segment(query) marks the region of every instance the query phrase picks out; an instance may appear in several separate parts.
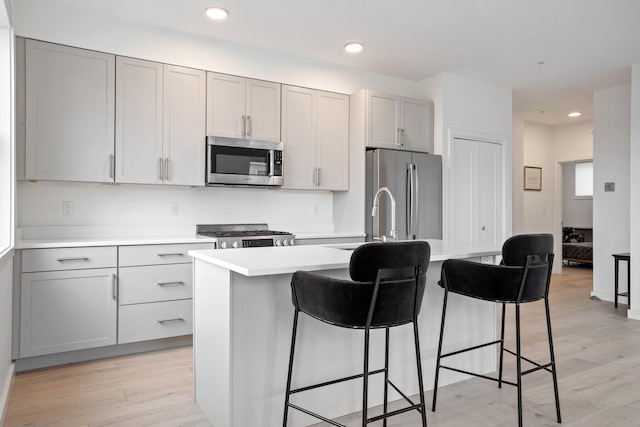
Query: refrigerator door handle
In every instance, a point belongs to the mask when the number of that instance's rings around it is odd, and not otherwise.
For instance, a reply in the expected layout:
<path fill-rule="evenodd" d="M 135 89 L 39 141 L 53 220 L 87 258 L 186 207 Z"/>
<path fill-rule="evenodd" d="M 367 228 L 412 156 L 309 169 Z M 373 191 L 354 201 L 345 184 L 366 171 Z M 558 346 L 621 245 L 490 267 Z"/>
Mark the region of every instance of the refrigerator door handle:
<path fill-rule="evenodd" d="M 414 185 L 412 186 L 413 190 L 413 199 L 412 204 L 413 208 L 412 217 L 412 229 L 413 239 L 416 239 L 419 232 L 418 227 L 419 223 L 418 219 L 419 209 L 419 177 L 418 164 L 413 165 Z"/>
<path fill-rule="evenodd" d="M 412 164 L 408 162 L 406 170 L 406 203 L 407 205 L 405 209 L 406 223 L 406 231 L 407 239 L 411 239 L 412 227 L 412 209 L 413 211 L 412 203 L 413 183 L 413 179 Z"/>

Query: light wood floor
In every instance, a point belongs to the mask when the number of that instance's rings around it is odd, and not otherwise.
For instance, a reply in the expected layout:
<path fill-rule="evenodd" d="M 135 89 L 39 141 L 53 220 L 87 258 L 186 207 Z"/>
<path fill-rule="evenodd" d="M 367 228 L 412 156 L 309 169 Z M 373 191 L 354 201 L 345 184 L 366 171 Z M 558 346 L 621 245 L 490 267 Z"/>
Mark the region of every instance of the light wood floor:
<path fill-rule="evenodd" d="M 192 401 L 192 353 L 190 347 L 116 358 L 18 374 L 11 393 L 5 426 L 186 426 L 197 427 L 211 426 Z M 640 426 L 640 322 L 625 318 L 626 304 L 614 309 L 613 303 L 589 299 L 592 286 L 591 270 L 572 266 L 552 278 L 551 299 L 552 321 L 559 377 L 561 406 L 564 426 Z M 428 426 L 514 426 L 517 422 L 515 388 L 508 386 L 498 389 L 495 383 L 479 379 L 473 379 L 439 389 L 437 412 L 427 411 Z M 550 375 L 540 371 L 524 378 L 524 422 L 526 426 L 557 426 Z M 543 308 L 536 303 L 523 305 L 523 354 L 535 360 L 545 361 L 547 350 Z M 389 426 L 419 426 L 419 416 L 414 412 L 390 419 Z M 355 426 L 360 423 L 356 414 L 340 421 Z M 430 410 L 431 392 L 426 392 L 426 399 Z M 515 363 L 509 362 L 504 369 L 511 369 Z"/>

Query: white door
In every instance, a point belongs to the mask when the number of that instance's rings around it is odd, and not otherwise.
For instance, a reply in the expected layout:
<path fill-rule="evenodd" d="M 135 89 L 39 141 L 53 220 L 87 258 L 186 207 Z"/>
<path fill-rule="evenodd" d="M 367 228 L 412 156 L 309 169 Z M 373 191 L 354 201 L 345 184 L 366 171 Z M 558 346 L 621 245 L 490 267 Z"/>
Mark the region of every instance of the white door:
<path fill-rule="evenodd" d="M 326 190 L 349 190 L 349 96 L 340 94 L 325 92 L 318 92 L 318 110 L 317 155 L 319 172 L 318 173 L 318 188 Z"/>
<path fill-rule="evenodd" d="M 502 176 L 501 145 L 493 143 L 458 138 L 454 138 L 451 146 L 450 171 L 450 177 L 449 184 L 450 188 L 449 227 L 451 240 L 501 244 L 503 239 L 502 232 Z"/>
<path fill-rule="evenodd" d="M 244 137 L 245 125 L 245 87 L 246 83 L 244 78 L 230 75 L 208 72 L 207 73 L 207 135 L 211 135 L 240 138 Z"/>
<path fill-rule="evenodd" d="M 169 65 L 164 65 L 164 103 L 163 134 L 163 152 L 165 161 L 164 178 L 164 183 L 178 185 L 203 186 L 205 174 L 205 136 L 206 108 L 206 71 Z"/>
<path fill-rule="evenodd" d="M 246 137 L 250 139 L 272 141 L 281 141 L 281 85 L 278 83 L 247 79 L 246 84 L 246 102 L 245 109 L 246 117 Z"/>
<path fill-rule="evenodd" d="M 163 64 L 124 57 L 116 57 L 116 182 L 149 184 L 162 182 L 162 164 L 163 160 L 162 139 L 163 93 Z"/>
<path fill-rule="evenodd" d="M 282 138 L 285 145 L 284 150 L 284 188 L 297 189 L 314 189 L 316 182 L 316 104 L 317 91 L 310 89 L 291 86 L 283 86 L 282 105 Z"/>
<path fill-rule="evenodd" d="M 31 40 L 26 41 L 26 179 L 33 179 L 104 182 L 113 182 L 115 77 L 115 59 L 113 55 Z"/>

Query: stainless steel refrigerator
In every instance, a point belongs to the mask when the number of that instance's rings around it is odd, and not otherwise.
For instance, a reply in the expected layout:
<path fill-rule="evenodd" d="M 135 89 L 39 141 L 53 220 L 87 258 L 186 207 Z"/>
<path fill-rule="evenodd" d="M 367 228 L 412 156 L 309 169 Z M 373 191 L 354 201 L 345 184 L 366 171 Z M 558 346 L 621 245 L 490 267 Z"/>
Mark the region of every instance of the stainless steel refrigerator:
<path fill-rule="evenodd" d="M 366 152 L 366 204 L 365 209 L 366 241 L 384 235 L 389 236 L 392 227 L 391 220 L 391 202 L 387 194 L 381 193 L 376 216 L 372 218 L 372 207 L 375 195 L 379 188 L 387 187 L 394 196 L 396 204 L 396 229 L 399 240 L 424 239 L 442 239 L 442 156 L 418 152 L 403 151 L 384 149 L 374 149 Z"/>

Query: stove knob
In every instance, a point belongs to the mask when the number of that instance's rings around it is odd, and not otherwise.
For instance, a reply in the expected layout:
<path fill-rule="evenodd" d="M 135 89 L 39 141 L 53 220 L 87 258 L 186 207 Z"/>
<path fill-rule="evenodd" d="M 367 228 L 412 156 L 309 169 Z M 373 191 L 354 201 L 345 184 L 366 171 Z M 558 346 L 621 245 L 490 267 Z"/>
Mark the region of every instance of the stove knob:
<path fill-rule="evenodd" d="M 291 245 L 289 246 L 294 246 L 295 244 L 295 243 L 294 239 L 291 239 L 289 243 Z"/>
<path fill-rule="evenodd" d="M 288 241 L 285 239 L 283 239 L 283 243 L 282 241 L 283 246 L 288 246 Z"/>
<path fill-rule="evenodd" d="M 220 246 L 221 249 L 226 249 L 227 247 L 227 242 L 222 242 Z"/>
<path fill-rule="evenodd" d="M 275 246 L 281 246 L 281 244 L 280 240 L 275 240 Z"/>
<path fill-rule="evenodd" d="M 238 243 L 239 242 L 235 241 L 232 243 L 232 247 L 234 248 L 238 248 Z"/>

